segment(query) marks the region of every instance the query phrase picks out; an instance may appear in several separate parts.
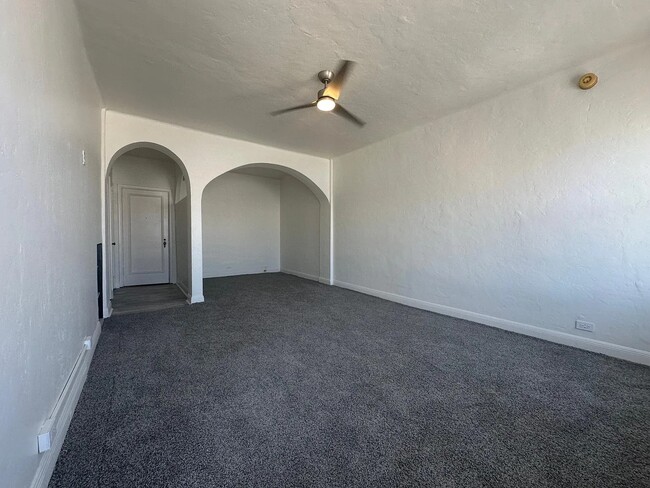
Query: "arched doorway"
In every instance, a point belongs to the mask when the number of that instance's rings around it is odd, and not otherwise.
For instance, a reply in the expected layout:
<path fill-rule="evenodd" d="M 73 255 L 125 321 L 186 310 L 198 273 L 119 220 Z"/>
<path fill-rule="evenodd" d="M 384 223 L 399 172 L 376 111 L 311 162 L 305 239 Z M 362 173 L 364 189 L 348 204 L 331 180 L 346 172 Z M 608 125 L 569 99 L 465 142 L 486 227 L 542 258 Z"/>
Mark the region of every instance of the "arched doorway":
<path fill-rule="evenodd" d="M 128 145 L 116 152 L 110 160 L 105 173 L 105 202 L 104 237 L 105 312 L 110 314 L 112 309 L 110 300 L 114 298 L 114 289 L 143 285 L 169 285 L 161 289 L 160 306 L 183 303 L 191 294 L 191 224 L 190 183 L 186 168 L 180 159 L 168 149 L 156 144 L 143 142 Z M 132 308 L 138 310 L 138 303 L 131 303 Z M 149 309 L 156 306 L 153 300 Z"/>
<path fill-rule="evenodd" d="M 253 163 L 237 167 L 215 178 L 204 187 L 201 200 L 203 265 L 204 278 L 280 271 L 328 284 L 331 276 L 330 203 L 326 195 L 305 175 L 291 168 L 276 164 L 262 163 Z"/>

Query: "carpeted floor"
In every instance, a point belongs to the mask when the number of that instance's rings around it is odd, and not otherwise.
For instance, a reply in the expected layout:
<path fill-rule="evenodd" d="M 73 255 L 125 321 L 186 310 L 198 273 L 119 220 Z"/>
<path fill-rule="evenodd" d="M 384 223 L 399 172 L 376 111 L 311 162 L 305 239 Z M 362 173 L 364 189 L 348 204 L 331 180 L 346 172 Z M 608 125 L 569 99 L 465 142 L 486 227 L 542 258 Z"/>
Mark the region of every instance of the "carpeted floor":
<path fill-rule="evenodd" d="M 650 487 L 650 368 L 407 307 L 357 293 L 280 274 L 267 274 L 206 280 L 206 304 L 118 317 L 107 320 L 79 403 L 51 482 L 50 487 L 197 487 L 230 486 L 283 487 L 392 486 L 477 487 Z"/>

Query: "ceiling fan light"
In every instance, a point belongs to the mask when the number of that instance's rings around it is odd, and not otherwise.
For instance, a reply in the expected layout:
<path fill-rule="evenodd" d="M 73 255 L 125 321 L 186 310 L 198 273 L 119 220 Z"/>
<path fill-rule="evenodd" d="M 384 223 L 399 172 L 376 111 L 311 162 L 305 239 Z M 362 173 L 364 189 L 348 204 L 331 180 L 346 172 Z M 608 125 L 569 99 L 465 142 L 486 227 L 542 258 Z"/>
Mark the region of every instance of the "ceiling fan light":
<path fill-rule="evenodd" d="M 333 98 L 326 96 L 324 96 L 319 98 L 316 105 L 319 110 L 327 112 L 332 110 L 335 108 L 336 104 L 335 100 Z"/>

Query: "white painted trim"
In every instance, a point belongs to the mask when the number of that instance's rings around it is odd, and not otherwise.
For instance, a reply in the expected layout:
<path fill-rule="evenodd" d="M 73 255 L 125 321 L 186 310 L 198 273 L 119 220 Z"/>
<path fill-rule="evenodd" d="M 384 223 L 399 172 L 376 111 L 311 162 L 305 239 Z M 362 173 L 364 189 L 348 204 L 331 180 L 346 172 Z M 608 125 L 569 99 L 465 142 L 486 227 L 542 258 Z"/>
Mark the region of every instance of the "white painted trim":
<path fill-rule="evenodd" d="M 416 308 L 470 321 L 485 325 L 510 331 L 564 345 L 602 354 L 633 362 L 650 366 L 650 352 L 561 332 L 469 311 L 416 299 L 340 281 L 335 281 L 334 285 Z"/>
<path fill-rule="evenodd" d="M 324 279 L 318 276 L 305 273 L 288 269 L 281 268 L 280 272 L 283 273 L 296 276 L 301 278 L 319 282 L 327 282 L 329 281 Z"/>
<path fill-rule="evenodd" d="M 120 269 L 121 261 L 119 254 L 121 251 L 121 242 L 119 242 L 119 233 L 118 229 L 119 223 L 119 199 L 117 186 L 112 185 L 112 175 L 107 176 L 107 189 L 106 196 L 107 202 L 106 206 L 107 216 L 107 220 L 111 223 L 107 227 L 107 237 L 110 248 L 110 252 L 106 255 L 111 264 L 110 276 L 111 288 L 111 295 L 109 298 L 113 297 L 113 289 L 122 287 L 122 282 Z M 115 246 L 112 245 L 115 241 Z"/>
<path fill-rule="evenodd" d="M 333 186 L 334 174 L 334 166 L 333 159 L 330 157 L 329 164 L 329 168 L 330 172 L 329 176 L 330 194 L 330 239 L 329 243 L 330 249 L 329 279 L 324 280 L 321 277 L 321 283 L 327 284 L 331 286 L 334 285 L 335 277 L 334 273 L 335 265 L 334 258 L 335 260 L 334 236 L 335 238 L 334 213 L 334 190 Z"/>
<path fill-rule="evenodd" d="M 203 295 L 202 294 L 200 295 L 194 295 L 188 300 L 188 304 L 203 303 L 205 300 Z"/>
<path fill-rule="evenodd" d="M 175 196 L 173 191 L 170 191 L 169 213 L 168 217 L 169 217 L 169 255 L 170 267 L 169 271 L 170 281 L 171 284 L 176 284 L 177 279 L 176 250 L 176 226 L 175 203 Z"/>
<path fill-rule="evenodd" d="M 220 274 L 208 276 L 204 276 L 204 279 L 221 278 L 238 276 L 257 275 L 277 273 L 281 272 L 281 267 L 266 267 L 266 271 L 262 270 L 262 271 L 257 270 L 248 272 L 234 273 L 224 274 Z"/>
<path fill-rule="evenodd" d="M 86 380 L 88 370 L 101 333 L 102 321 L 98 321 L 92 336 L 92 349 L 88 350 L 82 346 L 81 351 L 50 417 L 44 421 L 53 420 L 53 435 L 51 448 L 40 456 L 39 464 L 30 488 L 46 488 L 53 472 L 76 406 Z M 34 433 L 34 441 L 36 444 L 36 433 Z"/>

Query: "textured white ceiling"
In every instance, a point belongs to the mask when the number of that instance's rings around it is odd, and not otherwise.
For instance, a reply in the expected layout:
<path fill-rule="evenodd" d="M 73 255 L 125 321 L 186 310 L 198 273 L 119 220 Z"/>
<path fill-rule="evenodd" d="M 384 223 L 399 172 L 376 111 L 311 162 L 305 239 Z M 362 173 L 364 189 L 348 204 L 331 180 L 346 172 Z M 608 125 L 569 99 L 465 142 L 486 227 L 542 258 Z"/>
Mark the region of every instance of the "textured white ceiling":
<path fill-rule="evenodd" d="M 325 1 L 289 0 L 77 0 L 87 48 L 104 100 L 108 108 L 230 136 L 322 156 L 338 155 L 460 109 L 513 87 L 578 63 L 623 45 L 642 41 L 650 36 L 650 0 L 335 0 Z M 270 111 L 312 101 L 321 86 L 315 76 L 320 69 L 333 69 L 341 58 L 359 62 L 340 100 L 345 107 L 369 123 L 362 130 L 332 114 L 309 110 L 271 117 Z"/>

